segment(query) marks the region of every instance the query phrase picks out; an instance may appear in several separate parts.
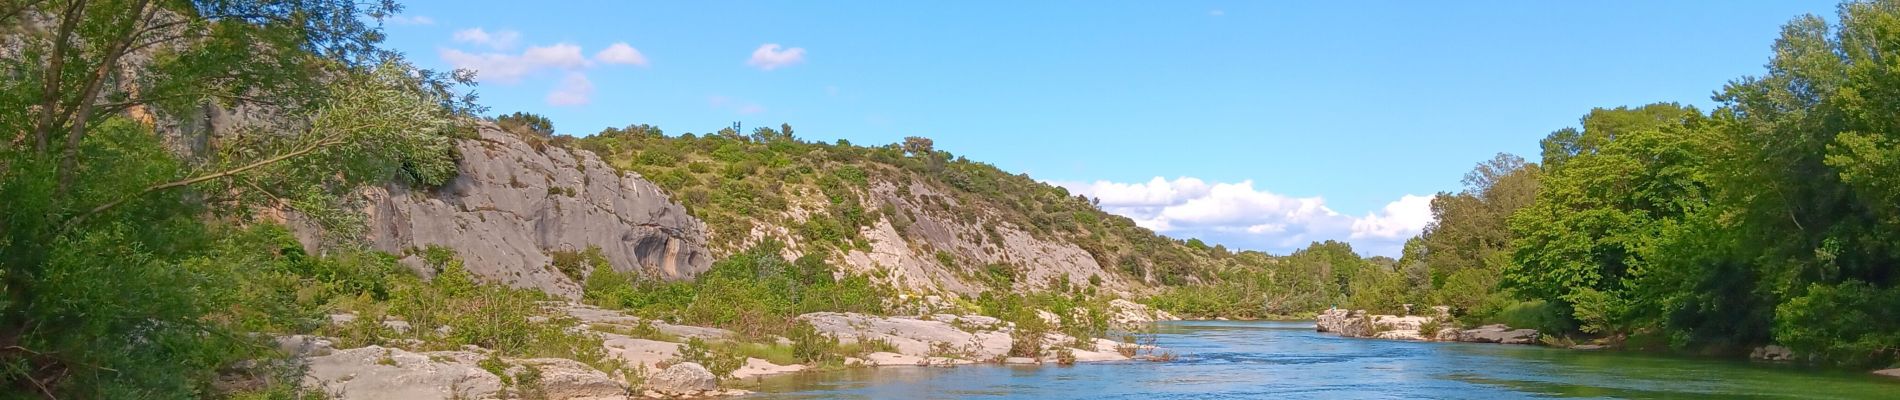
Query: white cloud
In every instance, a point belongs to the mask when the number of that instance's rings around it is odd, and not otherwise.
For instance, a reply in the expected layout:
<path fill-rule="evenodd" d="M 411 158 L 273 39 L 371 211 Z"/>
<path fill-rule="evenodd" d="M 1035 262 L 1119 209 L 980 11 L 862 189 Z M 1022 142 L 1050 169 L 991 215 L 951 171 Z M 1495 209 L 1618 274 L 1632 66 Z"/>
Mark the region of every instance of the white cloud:
<path fill-rule="evenodd" d="M 547 69 L 563 69 L 576 70 L 589 66 L 589 61 L 582 54 L 580 47 L 569 44 L 562 43 L 549 46 L 538 46 L 529 48 L 519 55 L 500 53 L 488 53 L 474 54 L 455 49 L 440 49 L 441 56 L 456 68 L 464 68 L 477 71 L 477 78 L 485 82 L 513 83 L 519 82 L 522 77 Z"/>
<path fill-rule="evenodd" d="M 461 43 L 468 43 L 478 45 L 488 46 L 497 50 L 506 50 L 511 48 L 520 40 L 520 33 L 512 30 L 502 30 L 491 33 L 479 27 L 457 31 L 453 33 L 453 41 Z"/>
<path fill-rule="evenodd" d="M 435 21 L 431 17 L 425 16 L 417 16 L 396 15 L 386 18 L 387 22 L 398 25 L 434 25 Z"/>
<path fill-rule="evenodd" d="M 576 72 L 570 72 L 555 89 L 547 95 L 546 100 L 552 106 L 578 106 L 588 104 L 594 89 L 593 85 L 584 74 Z"/>
<path fill-rule="evenodd" d="M 597 53 L 594 57 L 596 60 L 604 64 L 620 64 L 642 66 L 648 66 L 648 60 L 641 52 L 624 42 L 618 42 L 611 45 L 607 48 Z"/>
<path fill-rule="evenodd" d="M 1342 214 L 1328 207 L 1323 197 L 1293 197 L 1255 188 L 1252 180 L 1229 183 L 1210 183 L 1194 177 L 1182 177 L 1171 180 L 1157 177 L 1146 182 L 1132 183 L 1101 181 L 1090 183 L 1053 182 L 1075 193 L 1099 199 L 1102 210 L 1132 219 L 1137 225 L 1178 237 L 1196 237 L 1238 248 L 1262 249 L 1281 253 L 1304 246 L 1312 241 L 1345 240 L 1352 241 L 1356 249 L 1366 254 L 1396 256 L 1405 240 L 1418 233 L 1431 218 L 1429 210 L 1430 197 L 1407 195 L 1377 211 L 1358 217 Z"/>
<path fill-rule="evenodd" d="M 1390 239 L 1406 239 L 1417 234 L 1424 226 L 1432 221 L 1431 206 L 1432 197 L 1428 196 L 1405 195 L 1399 200 L 1387 204 L 1380 215 L 1371 213 L 1353 222 L 1351 239 L 1373 238 Z"/>
<path fill-rule="evenodd" d="M 797 47 L 783 48 L 780 44 L 769 43 L 760 46 L 753 53 L 747 63 L 762 70 L 771 70 L 804 62 L 805 49 Z"/>

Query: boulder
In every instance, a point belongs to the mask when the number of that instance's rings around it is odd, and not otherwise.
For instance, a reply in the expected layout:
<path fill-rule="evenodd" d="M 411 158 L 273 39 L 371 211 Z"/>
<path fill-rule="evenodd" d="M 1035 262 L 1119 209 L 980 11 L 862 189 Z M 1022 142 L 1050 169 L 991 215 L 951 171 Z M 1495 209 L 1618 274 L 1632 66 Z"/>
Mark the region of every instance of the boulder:
<path fill-rule="evenodd" d="M 1109 308 L 1110 321 L 1115 327 L 1123 329 L 1139 329 L 1158 321 L 1180 320 L 1179 318 L 1167 312 L 1154 309 L 1146 305 L 1123 299 L 1115 299 L 1110 301 Z"/>
<path fill-rule="evenodd" d="M 1448 328 L 1442 328 L 1434 335 L 1433 339 L 1439 341 L 1460 341 L 1461 331 L 1455 328 L 1446 327 Z"/>
<path fill-rule="evenodd" d="M 1539 332 L 1533 329 L 1512 329 L 1500 323 L 1462 331 L 1459 335 L 1459 340 L 1464 342 L 1483 343 L 1518 344 L 1537 344 L 1540 336 Z"/>
<path fill-rule="evenodd" d="M 556 358 L 518 359 L 522 368 L 536 368 L 540 374 L 541 393 L 550 399 L 603 398 L 626 394 L 626 389 L 622 384 L 606 374 L 574 360 Z"/>
<path fill-rule="evenodd" d="M 716 377 L 700 364 L 689 362 L 684 362 L 671 366 L 660 372 L 648 377 L 644 388 L 648 390 L 665 396 L 674 397 L 699 396 L 706 393 L 718 390 Z"/>
<path fill-rule="evenodd" d="M 1372 333 L 1371 325 L 1364 310 L 1352 311 L 1334 308 L 1321 312 L 1317 315 L 1316 331 L 1332 333 L 1348 337 L 1369 337 Z"/>
<path fill-rule="evenodd" d="M 1756 348 L 1751 352 L 1750 359 L 1769 361 L 1788 361 L 1793 360 L 1794 354 L 1792 350 L 1786 347 L 1777 345 L 1769 345 Z"/>
<path fill-rule="evenodd" d="M 1037 309 L 1035 311 L 1039 319 L 1043 321 L 1050 329 L 1060 329 L 1062 318 L 1056 314 L 1047 310 Z"/>

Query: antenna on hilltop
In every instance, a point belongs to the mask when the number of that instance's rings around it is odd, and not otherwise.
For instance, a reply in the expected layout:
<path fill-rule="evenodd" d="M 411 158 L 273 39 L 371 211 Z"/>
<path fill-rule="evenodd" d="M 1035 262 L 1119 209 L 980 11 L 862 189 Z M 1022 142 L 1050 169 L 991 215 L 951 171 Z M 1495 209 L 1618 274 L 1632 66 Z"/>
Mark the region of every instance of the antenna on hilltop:
<path fill-rule="evenodd" d="M 743 131 L 741 127 L 742 125 L 740 121 L 734 121 L 732 127 L 732 128 L 735 133 L 742 133 Z"/>

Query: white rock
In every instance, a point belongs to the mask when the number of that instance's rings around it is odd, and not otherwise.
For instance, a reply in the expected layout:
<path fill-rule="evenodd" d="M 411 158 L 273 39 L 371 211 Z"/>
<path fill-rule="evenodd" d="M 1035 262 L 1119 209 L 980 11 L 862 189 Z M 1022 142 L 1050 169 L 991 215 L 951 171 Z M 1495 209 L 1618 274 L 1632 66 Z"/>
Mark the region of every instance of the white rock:
<path fill-rule="evenodd" d="M 500 378 L 476 365 L 485 355 L 468 352 L 445 352 L 415 353 L 399 349 L 370 346 L 356 349 L 338 350 L 326 355 L 309 357 L 305 386 L 336 394 L 339 400 L 374 400 L 484 398 L 496 396 L 503 387 Z"/>
<path fill-rule="evenodd" d="M 648 377 L 644 389 L 668 396 L 696 396 L 709 392 L 717 390 L 717 379 L 712 373 L 699 364 L 690 362 L 685 362 L 673 365 L 662 371 Z"/>

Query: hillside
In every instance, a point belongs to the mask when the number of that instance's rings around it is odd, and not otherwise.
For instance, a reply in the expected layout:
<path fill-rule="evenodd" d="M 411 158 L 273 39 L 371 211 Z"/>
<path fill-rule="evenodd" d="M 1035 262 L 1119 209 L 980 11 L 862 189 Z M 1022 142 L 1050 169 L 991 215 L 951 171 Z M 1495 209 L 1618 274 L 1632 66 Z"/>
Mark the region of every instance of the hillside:
<path fill-rule="evenodd" d="M 1017 290 L 1047 289 L 1065 281 L 1132 296 L 1151 293 L 1156 286 L 1200 281 L 1210 259 L 1227 256 L 1205 248 L 1197 249 L 1135 225 L 1130 219 L 1101 212 L 1089 199 L 1070 195 L 1066 190 L 932 148 L 928 139 L 912 138 L 905 143 L 874 147 L 804 141 L 790 133 L 791 127 L 761 128 L 746 136 L 726 130 L 712 134 L 667 136 L 656 127 L 640 125 L 608 130 L 576 142 L 577 147 L 596 151 L 616 167 L 633 171 L 664 188 L 707 224 L 711 242 L 725 255 L 769 240 L 784 243 L 787 257 L 819 253 L 859 273 L 887 272 L 893 284 L 911 291 L 977 294 L 992 280 L 1005 279 Z"/>

